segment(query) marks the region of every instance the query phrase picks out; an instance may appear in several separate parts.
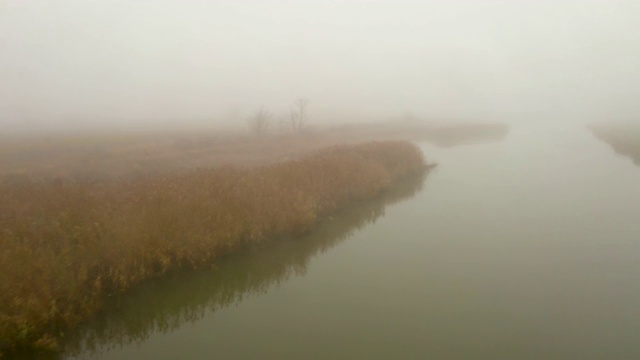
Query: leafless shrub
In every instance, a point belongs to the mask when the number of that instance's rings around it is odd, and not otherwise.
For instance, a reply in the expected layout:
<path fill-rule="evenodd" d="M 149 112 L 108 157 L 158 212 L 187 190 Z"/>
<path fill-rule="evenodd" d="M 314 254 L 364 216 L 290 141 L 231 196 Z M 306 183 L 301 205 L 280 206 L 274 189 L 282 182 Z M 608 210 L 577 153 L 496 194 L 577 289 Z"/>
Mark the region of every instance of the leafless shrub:
<path fill-rule="evenodd" d="M 300 98 L 295 100 L 290 110 L 289 118 L 289 122 L 293 133 L 298 134 L 302 132 L 305 126 L 307 117 L 306 109 L 311 100 L 304 98 Z"/>

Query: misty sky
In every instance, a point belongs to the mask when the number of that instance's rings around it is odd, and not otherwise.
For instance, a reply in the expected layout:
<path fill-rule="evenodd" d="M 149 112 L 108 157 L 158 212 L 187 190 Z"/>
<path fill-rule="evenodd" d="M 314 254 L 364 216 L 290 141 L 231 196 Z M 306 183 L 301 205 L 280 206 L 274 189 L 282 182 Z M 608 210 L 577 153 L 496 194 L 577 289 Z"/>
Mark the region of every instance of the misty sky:
<path fill-rule="evenodd" d="M 590 121 L 634 118 L 640 111 L 640 4 L 636 1 L 496 1 L 381 1 L 232 1 L 0 0 L 0 129 L 79 127 L 120 127 L 133 125 L 243 122 L 242 118 L 263 104 L 276 115 L 287 112 L 292 101 L 302 96 L 311 99 L 310 112 L 316 121 L 393 117 L 407 112 L 433 119 L 448 118 L 495 121 Z"/>

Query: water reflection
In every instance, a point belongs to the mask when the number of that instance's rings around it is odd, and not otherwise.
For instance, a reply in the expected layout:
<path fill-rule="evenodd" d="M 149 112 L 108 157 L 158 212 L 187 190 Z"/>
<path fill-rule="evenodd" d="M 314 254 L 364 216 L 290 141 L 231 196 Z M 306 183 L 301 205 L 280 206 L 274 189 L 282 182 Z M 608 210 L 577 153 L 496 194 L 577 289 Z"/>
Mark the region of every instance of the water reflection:
<path fill-rule="evenodd" d="M 300 239 L 275 243 L 260 249 L 249 250 L 220 261 L 215 269 L 173 275 L 145 283 L 127 294 L 111 300 L 103 314 L 68 336 L 66 342 L 67 356 L 94 354 L 134 342 L 142 342 L 152 334 L 170 332 L 186 324 L 200 320 L 209 312 L 239 303 L 246 298 L 264 293 L 271 287 L 285 281 L 293 275 L 304 275 L 311 259 L 342 242 L 359 229 L 375 221 L 384 214 L 386 206 L 410 197 L 422 189 L 427 172 L 404 181 L 378 198 L 357 203 L 341 211 L 323 222 L 310 233 Z"/>

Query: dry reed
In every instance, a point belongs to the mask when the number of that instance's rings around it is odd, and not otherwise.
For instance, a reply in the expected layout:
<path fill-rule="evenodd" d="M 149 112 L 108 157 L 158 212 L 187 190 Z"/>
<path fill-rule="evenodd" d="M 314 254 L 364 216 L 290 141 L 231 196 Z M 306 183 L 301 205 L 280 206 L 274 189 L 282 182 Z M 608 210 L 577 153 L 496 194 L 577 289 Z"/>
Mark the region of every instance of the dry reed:
<path fill-rule="evenodd" d="M 229 167 L 197 170 L 153 177 L 86 183 L 66 181 L 6 183 L 0 186 L 0 348 L 31 347 L 53 348 L 64 330 L 92 316 L 101 307 L 102 299 L 110 293 L 121 292 L 144 280 L 178 268 L 194 268 L 211 265 L 213 260 L 244 247 L 260 245 L 275 239 L 304 233 L 323 216 L 353 201 L 372 197 L 389 188 L 394 182 L 425 168 L 422 152 L 415 146 L 405 142 L 377 142 L 329 148 L 297 160 L 256 168 Z"/>

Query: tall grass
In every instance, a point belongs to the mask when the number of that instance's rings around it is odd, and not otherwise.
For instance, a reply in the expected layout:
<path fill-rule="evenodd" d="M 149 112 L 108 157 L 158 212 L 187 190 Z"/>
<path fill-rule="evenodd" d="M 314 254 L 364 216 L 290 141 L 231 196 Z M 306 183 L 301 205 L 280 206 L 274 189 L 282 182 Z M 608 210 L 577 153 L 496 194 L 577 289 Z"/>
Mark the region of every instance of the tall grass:
<path fill-rule="evenodd" d="M 391 187 L 393 183 L 424 168 L 423 154 L 416 146 L 403 142 L 377 142 L 323 150 L 298 160 L 257 168 L 227 167 L 108 182 L 81 183 L 64 181 L 1 184 L 0 190 L 0 348 L 29 346 L 53 348 L 64 330 L 90 317 L 99 310 L 106 295 L 123 291 L 144 280 L 177 268 L 194 268 L 211 265 L 213 260 L 246 246 L 258 246 L 274 239 L 304 233 L 325 215 L 355 200 L 370 198 Z"/>
<path fill-rule="evenodd" d="M 319 222 L 308 234 L 288 240 L 280 241 L 256 250 L 239 251 L 232 256 L 216 261 L 216 269 L 207 269 L 179 271 L 148 281 L 123 294 L 113 296 L 106 300 L 102 311 L 96 318 L 83 324 L 66 335 L 62 345 L 66 356 L 83 357 L 100 357 L 102 352 L 116 346 L 142 342 L 155 333 L 169 333 L 186 324 L 198 321 L 211 311 L 216 311 L 236 304 L 244 299 L 265 293 L 273 286 L 293 277 L 305 274 L 312 258 L 333 248 L 362 228 L 377 221 L 385 212 L 387 207 L 410 197 L 422 189 L 427 173 L 423 172 L 395 183 L 391 189 L 369 200 L 355 202 L 342 208 Z"/>

